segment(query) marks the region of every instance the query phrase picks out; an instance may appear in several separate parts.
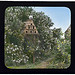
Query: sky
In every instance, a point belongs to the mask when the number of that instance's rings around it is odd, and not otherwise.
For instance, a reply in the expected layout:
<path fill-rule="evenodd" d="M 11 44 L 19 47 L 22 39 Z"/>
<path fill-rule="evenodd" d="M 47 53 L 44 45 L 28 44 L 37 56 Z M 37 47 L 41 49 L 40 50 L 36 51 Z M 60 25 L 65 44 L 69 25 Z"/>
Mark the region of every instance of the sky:
<path fill-rule="evenodd" d="M 61 28 L 63 33 L 65 32 L 70 25 L 71 23 L 71 12 L 69 8 L 67 7 L 31 7 L 37 12 L 41 12 L 41 11 L 45 13 L 45 15 L 49 16 L 54 24 L 52 28 L 56 27 L 57 28 Z"/>

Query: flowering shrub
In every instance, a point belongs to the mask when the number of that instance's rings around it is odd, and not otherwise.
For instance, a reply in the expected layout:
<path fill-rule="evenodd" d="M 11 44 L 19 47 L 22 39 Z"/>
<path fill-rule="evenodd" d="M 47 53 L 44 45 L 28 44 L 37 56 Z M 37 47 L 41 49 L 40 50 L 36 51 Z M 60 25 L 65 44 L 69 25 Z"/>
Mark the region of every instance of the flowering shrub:
<path fill-rule="evenodd" d="M 5 64 L 9 66 L 12 65 L 20 65 L 21 63 L 21 65 L 26 63 L 29 59 L 29 57 L 25 54 L 24 50 L 25 49 L 20 46 L 15 45 L 12 43 L 13 44 L 8 44 L 5 48 Z"/>
<path fill-rule="evenodd" d="M 16 65 L 22 65 L 25 64 L 29 59 L 28 55 L 25 53 L 24 47 L 22 46 L 22 44 L 19 45 L 19 44 L 16 43 L 19 43 L 19 40 L 17 41 L 16 37 L 18 37 L 18 39 L 19 39 L 19 35 L 17 35 L 16 31 L 11 31 L 10 25 L 7 26 L 5 26 L 5 36 L 4 39 L 5 39 L 5 64 L 6 64 L 6 66 L 11 66 L 14 65 L 15 67 Z M 13 36 L 16 38 L 13 40 Z M 16 35 L 14 34 L 14 32 L 16 33 Z M 20 36 L 21 39 L 23 38 Z M 11 40 L 13 40 L 12 42 Z M 22 43 L 22 42 L 21 42 Z M 17 44 L 17 45 L 16 44 Z"/>
<path fill-rule="evenodd" d="M 58 52 L 56 56 L 56 60 L 60 60 L 58 61 L 65 63 L 63 64 L 68 64 L 67 68 L 68 66 L 69 68 L 71 61 L 71 50 L 70 41 L 68 39 L 68 41 L 64 39 L 62 40 L 64 41 L 59 41 L 58 39 L 57 43 L 58 41 L 58 48 L 57 46 Z"/>

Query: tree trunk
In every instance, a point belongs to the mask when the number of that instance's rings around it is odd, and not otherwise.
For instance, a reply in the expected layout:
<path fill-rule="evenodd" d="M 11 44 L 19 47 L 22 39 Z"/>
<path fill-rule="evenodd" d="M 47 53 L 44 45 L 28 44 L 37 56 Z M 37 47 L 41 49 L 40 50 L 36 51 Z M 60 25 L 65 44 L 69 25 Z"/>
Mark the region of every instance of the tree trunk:
<path fill-rule="evenodd" d="M 33 64 L 35 63 L 35 50 L 34 50 L 34 52 L 33 52 Z M 34 46 L 35 46 L 35 35 L 34 35 Z M 35 49 L 35 48 L 34 49 Z"/>
<path fill-rule="evenodd" d="M 34 52 L 33 53 L 33 65 L 35 63 L 35 59 Z"/>

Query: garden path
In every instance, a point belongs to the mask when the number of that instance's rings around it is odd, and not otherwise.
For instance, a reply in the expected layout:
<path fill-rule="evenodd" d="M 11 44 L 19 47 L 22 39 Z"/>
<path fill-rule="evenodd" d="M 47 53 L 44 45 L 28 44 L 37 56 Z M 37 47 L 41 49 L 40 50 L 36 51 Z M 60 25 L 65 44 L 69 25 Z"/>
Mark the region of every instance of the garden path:
<path fill-rule="evenodd" d="M 42 69 L 47 68 L 47 65 L 48 67 L 50 60 L 53 58 L 49 59 L 51 58 L 47 59 L 46 61 L 43 61 L 39 64 L 34 67 L 37 68 L 41 68 Z"/>

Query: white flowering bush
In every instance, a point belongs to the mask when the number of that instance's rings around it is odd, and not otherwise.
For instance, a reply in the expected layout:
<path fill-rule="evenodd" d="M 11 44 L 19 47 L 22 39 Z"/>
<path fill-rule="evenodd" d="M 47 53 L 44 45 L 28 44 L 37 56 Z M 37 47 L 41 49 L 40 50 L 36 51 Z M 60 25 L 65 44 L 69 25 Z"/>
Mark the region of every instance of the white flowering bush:
<path fill-rule="evenodd" d="M 5 40 L 5 64 L 6 66 L 16 66 L 16 65 L 23 65 L 23 64 L 26 64 L 28 62 L 29 58 L 28 55 L 25 53 L 24 47 L 23 47 L 22 43 L 23 43 L 23 39 L 21 35 L 19 35 L 20 33 L 19 32 L 16 32 L 16 30 L 14 31 L 11 30 L 11 26 L 10 25 L 5 26 L 5 36 L 4 36 L 4 40 Z M 21 42 L 19 42 L 21 40 Z M 15 34 L 16 33 L 16 35 Z M 13 37 L 15 37 L 13 38 Z M 19 39 L 19 38 L 21 38 Z M 14 33 L 15 32 L 15 33 Z M 18 34 L 17 33 L 18 33 Z M 14 39 L 15 38 L 15 39 Z M 14 40 L 13 39 L 14 39 Z M 22 39 L 22 40 L 21 39 Z M 18 40 L 18 41 L 17 41 Z M 20 45 L 19 44 L 20 44 Z"/>
<path fill-rule="evenodd" d="M 24 50 L 25 49 L 20 46 L 15 45 L 12 43 L 13 44 L 8 44 L 5 48 L 5 63 L 7 66 L 14 65 L 14 66 L 18 65 L 22 65 L 26 63 L 29 59 L 29 57 L 25 54 Z"/>

